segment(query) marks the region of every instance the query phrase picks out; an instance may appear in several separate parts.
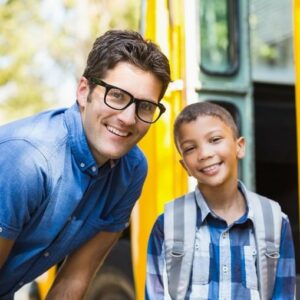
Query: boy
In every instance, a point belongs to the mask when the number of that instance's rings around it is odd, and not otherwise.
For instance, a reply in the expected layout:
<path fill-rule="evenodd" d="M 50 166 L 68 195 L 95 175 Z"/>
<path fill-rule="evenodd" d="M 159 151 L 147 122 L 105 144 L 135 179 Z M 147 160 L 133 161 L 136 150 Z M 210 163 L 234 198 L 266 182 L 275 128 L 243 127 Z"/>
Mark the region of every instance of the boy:
<path fill-rule="evenodd" d="M 138 32 L 118 30 L 111 30 L 96 39 L 88 57 L 86 67 L 77 85 L 76 102 L 71 108 L 52 110 L 0 127 L 0 300 L 12 300 L 16 291 L 24 284 L 31 281 L 55 264 L 64 260 L 46 300 L 82 300 L 95 273 L 128 224 L 132 208 L 140 195 L 147 171 L 147 161 L 141 150 L 136 145 L 148 131 L 152 123 L 156 122 L 165 110 L 160 101 L 166 91 L 170 78 L 170 69 L 168 59 L 153 42 L 144 40 Z"/>
<path fill-rule="evenodd" d="M 277 203 L 247 190 L 242 182 L 238 181 L 238 160 L 245 156 L 245 139 L 238 136 L 238 129 L 232 117 L 224 108 L 212 103 L 203 102 L 189 105 L 180 113 L 175 122 L 174 129 L 175 144 L 182 158 L 180 162 L 190 176 L 194 177 L 198 182 L 195 192 L 190 193 L 166 205 L 164 214 L 159 217 L 154 226 L 149 240 L 146 291 L 146 299 L 156 300 L 163 299 L 263 299 L 294 299 L 295 281 L 295 271 L 294 250 L 290 226 L 287 216 L 282 213 Z"/>

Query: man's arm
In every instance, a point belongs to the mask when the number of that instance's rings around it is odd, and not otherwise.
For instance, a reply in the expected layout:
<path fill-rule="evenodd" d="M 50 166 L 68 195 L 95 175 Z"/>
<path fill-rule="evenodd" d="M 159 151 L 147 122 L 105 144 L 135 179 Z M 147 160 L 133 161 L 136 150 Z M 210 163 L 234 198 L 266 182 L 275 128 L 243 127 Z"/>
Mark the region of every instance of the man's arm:
<path fill-rule="evenodd" d="M 5 262 L 14 244 L 14 240 L 11 240 L 0 237 L 0 272 L 1 274 L 1 269 Z"/>
<path fill-rule="evenodd" d="M 295 259 L 294 246 L 292 234 L 290 224 L 286 216 L 282 221 L 281 239 L 280 246 L 280 257 L 278 261 L 276 276 L 275 285 L 273 293 L 272 300 L 278 300 L 282 299 L 287 300 L 293 300 L 295 293 Z"/>
<path fill-rule="evenodd" d="M 83 299 L 91 282 L 99 267 L 100 267 L 113 246 L 119 238 L 122 232 L 100 232 L 93 238 L 86 243 L 68 257 L 57 275 L 55 280 L 46 299 L 49 300 L 79 300 Z"/>

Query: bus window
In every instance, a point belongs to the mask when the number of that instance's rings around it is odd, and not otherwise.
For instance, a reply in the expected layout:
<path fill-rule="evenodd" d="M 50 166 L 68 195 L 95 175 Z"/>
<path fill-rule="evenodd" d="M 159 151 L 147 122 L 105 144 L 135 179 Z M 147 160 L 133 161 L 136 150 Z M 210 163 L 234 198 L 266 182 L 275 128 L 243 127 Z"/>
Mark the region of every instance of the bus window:
<path fill-rule="evenodd" d="M 252 73 L 254 81 L 265 82 L 269 82 L 282 84 L 294 84 L 295 78 L 294 70 L 293 39 L 293 30 L 292 9 L 292 0 L 251 0 L 250 12 L 251 40 L 251 53 L 253 65 L 252 68 Z"/>
<path fill-rule="evenodd" d="M 201 62 L 200 66 L 202 71 L 205 73 L 215 75 L 232 75 L 238 70 L 239 64 L 238 45 L 237 41 L 238 29 L 238 25 L 237 0 L 202 0 L 200 3 L 200 48 Z"/>

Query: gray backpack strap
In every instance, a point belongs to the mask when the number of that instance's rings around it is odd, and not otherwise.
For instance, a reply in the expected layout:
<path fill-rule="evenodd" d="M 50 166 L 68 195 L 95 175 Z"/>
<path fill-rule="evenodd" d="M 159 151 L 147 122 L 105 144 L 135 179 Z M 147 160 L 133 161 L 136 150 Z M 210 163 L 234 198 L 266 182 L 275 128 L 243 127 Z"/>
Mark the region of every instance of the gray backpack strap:
<path fill-rule="evenodd" d="M 247 194 L 249 203 L 254 213 L 254 225 L 256 246 L 258 255 L 257 258 L 257 269 L 260 295 L 262 300 L 268 300 L 272 298 L 273 291 L 275 282 L 278 259 L 280 255 L 280 243 L 282 219 L 282 214 L 281 209 L 278 203 L 269 199 L 248 191 Z"/>
<path fill-rule="evenodd" d="M 164 216 L 165 251 L 166 257 L 166 268 L 168 280 L 168 289 L 172 300 L 184 300 L 189 285 L 189 281 L 191 273 L 193 258 L 196 227 L 196 215 L 197 211 L 194 191 L 188 194 L 171 202 L 166 204 Z"/>

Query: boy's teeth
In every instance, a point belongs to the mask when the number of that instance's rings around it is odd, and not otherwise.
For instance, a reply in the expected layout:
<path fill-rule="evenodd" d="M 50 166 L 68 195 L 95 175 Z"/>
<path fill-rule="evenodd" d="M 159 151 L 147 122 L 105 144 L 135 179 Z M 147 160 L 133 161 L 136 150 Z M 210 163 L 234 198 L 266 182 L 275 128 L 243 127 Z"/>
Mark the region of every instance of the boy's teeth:
<path fill-rule="evenodd" d="M 216 169 L 217 167 L 216 163 L 215 165 L 210 166 L 202 169 L 203 172 L 210 172 Z"/>

